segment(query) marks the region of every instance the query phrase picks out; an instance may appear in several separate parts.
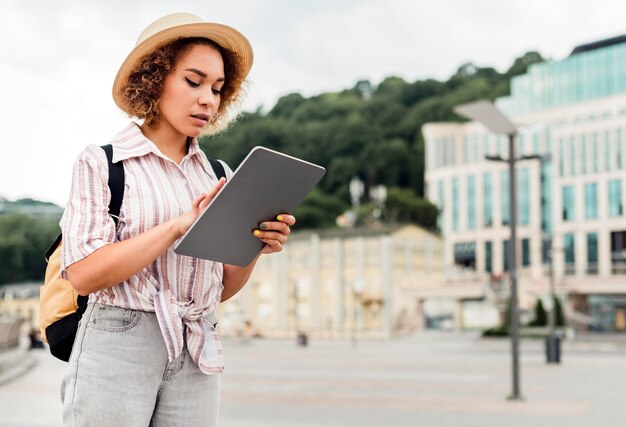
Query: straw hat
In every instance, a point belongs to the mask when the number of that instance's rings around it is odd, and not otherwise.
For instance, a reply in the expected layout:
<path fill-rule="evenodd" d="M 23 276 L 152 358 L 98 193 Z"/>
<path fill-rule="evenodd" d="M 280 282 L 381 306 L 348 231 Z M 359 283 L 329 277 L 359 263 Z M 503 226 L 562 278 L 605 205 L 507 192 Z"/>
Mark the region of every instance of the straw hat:
<path fill-rule="evenodd" d="M 122 100 L 122 89 L 128 80 L 130 74 L 138 62 L 146 55 L 152 52 L 161 46 L 181 38 L 194 37 L 200 37 L 209 39 L 241 58 L 244 73 L 248 74 L 253 62 L 253 53 L 249 41 L 239 32 L 233 28 L 222 24 L 205 22 L 198 16 L 187 13 L 177 13 L 162 17 L 151 24 L 141 33 L 137 40 L 136 45 L 126 58 L 117 73 L 113 86 L 113 97 L 116 104 L 123 110 L 125 109 Z"/>

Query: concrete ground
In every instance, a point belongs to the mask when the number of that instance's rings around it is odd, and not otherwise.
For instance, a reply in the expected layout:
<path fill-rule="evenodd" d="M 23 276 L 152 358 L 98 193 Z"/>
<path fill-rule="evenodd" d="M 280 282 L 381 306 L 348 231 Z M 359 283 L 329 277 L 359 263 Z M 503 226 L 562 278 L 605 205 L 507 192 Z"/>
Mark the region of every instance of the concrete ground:
<path fill-rule="evenodd" d="M 509 401 L 505 398 L 511 391 L 510 344 L 507 340 L 482 340 L 475 334 L 461 333 L 422 332 L 413 336 L 386 342 L 359 342 L 355 348 L 349 341 L 313 341 L 305 348 L 296 346 L 295 341 L 256 340 L 246 343 L 232 339 L 224 341 L 227 369 L 222 381 L 221 427 L 296 427 L 409 426 L 544 427 L 623 426 L 626 418 L 626 341 L 612 338 L 574 341 L 564 344 L 562 364 L 546 365 L 541 341 L 522 341 L 521 378 L 522 401 Z M 38 362 L 30 372 L 0 386 L 0 426 L 60 426 L 59 384 L 65 365 L 42 351 L 32 353 Z"/>

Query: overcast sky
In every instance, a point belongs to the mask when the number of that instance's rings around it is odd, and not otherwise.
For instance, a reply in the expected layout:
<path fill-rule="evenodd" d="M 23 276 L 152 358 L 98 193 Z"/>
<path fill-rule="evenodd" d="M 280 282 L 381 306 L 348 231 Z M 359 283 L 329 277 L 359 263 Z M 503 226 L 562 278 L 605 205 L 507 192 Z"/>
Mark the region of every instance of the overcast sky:
<path fill-rule="evenodd" d="M 31 197 L 64 205 L 68 196 L 72 166 L 77 155 L 87 143 L 104 144 L 130 121 L 114 105 L 111 95 L 112 82 L 118 67 L 133 46 L 139 33 L 152 21 L 168 13 L 191 11 L 207 20 L 231 25 L 248 37 L 255 52 L 255 62 L 250 75 L 251 84 L 244 109 L 253 110 L 260 106 L 267 110 L 283 95 L 297 91 L 306 96 L 352 87 L 357 80 L 368 79 L 376 84 L 391 74 L 412 81 L 428 78 L 446 79 L 463 63 L 470 61 L 480 66 L 492 66 L 503 72 L 516 57 L 529 50 L 537 50 L 546 57 L 558 60 L 567 56 L 576 45 L 626 33 L 626 2 L 601 0 L 413 0 L 354 1 L 350 0 L 195 0 L 108 0 L 94 1 L 0 0 L 0 77 L 3 81 L 0 106 L 0 195 L 12 200 L 23 197 Z"/>

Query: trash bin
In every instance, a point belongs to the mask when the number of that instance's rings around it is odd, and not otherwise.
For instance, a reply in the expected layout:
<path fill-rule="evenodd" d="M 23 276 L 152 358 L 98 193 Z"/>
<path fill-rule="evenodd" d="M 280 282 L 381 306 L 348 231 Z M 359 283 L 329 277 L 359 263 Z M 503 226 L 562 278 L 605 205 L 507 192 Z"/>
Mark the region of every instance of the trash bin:
<path fill-rule="evenodd" d="M 546 359 L 547 363 L 560 363 L 561 355 L 561 335 L 554 333 L 556 334 L 551 334 L 546 337 L 545 343 Z"/>
<path fill-rule="evenodd" d="M 300 332 L 298 335 L 297 340 L 299 346 L 303 346 L 303 347 L 307 346 L 308 342 L 308 338 L 306 334 L 304 332 Z"/>

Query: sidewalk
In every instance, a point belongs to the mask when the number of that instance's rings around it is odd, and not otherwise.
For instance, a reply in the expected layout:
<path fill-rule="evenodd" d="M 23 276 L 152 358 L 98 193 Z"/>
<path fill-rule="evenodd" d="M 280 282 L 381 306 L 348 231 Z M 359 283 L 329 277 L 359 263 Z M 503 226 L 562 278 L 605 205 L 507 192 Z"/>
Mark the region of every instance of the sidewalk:
<path fill-rule="evenodd" d="M 546 365 L 542 340 L 521 340 L 521 390 L 525 401 L 511 402 L 506 399 L 511 390 L 510 340 L 480 339 L 477 333 L 420 332 L 412 336 L 388 341 L 359 340 L 354 347 L 350 341 L 324 341 L 312 339 L 307 347 L 297 347 L 295 338 L 288 340 L 257 339 L 246 343 L 235 339 L 224 339 L 226 370 L 222 378 L 220 427 L 438 427 L 586 427 L 593 425 L 610 427 L 623 425 L 626 414 L 623 398 L 626 394 L 626 353 L 620 341 L 591 340 L 564 344 L 561 365 Z M 61 425 L 60 383 L 66 364 L 41 351 L 31 352 L 39 362 L 32 371 L 0 387 L 0 427 L 52 427 Z"/>
<path fill-rule="evenodd" d="M 7 351 L 0 352 L 0 386 L 11 381 L 28 372 L 37 364 L 37 360 L 28 349 L 28 343 L 23 339 L 18 347 Z"/>

